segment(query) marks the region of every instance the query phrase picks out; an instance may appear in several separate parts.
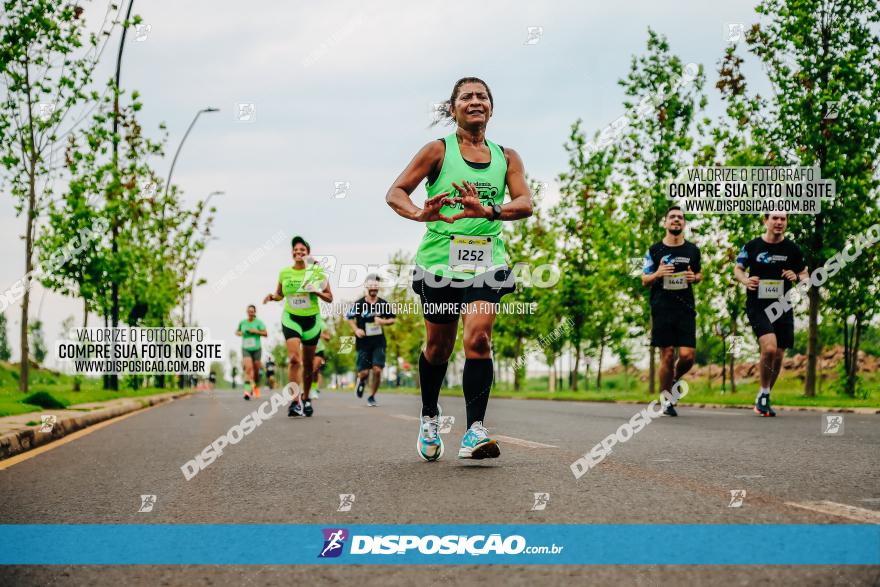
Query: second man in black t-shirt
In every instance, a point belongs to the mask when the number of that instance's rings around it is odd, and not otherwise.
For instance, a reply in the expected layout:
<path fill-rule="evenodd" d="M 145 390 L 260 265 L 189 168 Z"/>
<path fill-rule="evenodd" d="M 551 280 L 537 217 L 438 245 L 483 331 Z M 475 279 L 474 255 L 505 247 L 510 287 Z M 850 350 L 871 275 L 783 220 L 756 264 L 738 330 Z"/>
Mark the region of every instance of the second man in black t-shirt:
<path fill-rule="evenodd" d="M 373 372 L 371 391 L 367 401 L 368 405 L 374 407 L 378 405 L 375 398 L 385 363 L 386 340 L 383 328 L 394 323 L 395 317 L 388 302 L 378 297 L 379 279 L 372 275 L 368 277 L 365 285 L 366 295 L 355 302 L 351 309 L 346 313 L 346 317 L 356 336 L 356 352 L 357 386 L 356 391 L 357 397 L 362 397 L 369 373 Z"/>

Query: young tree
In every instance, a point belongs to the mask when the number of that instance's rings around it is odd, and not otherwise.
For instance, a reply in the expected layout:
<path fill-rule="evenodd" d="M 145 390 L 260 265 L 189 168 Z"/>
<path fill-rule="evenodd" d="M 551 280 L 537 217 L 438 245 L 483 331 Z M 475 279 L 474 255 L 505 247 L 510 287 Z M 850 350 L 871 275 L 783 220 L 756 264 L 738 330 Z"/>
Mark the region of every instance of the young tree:
<path fill-rule="evenodd" d="M 0 312 L 0 361 L 9 361 L 11 357 L 11 348 L 10 350 L 7 334 L 7 320 L 5 312 Z"/>
<path fill-rule="evenodd" d="M 658 234 L 661 220 L 671 202 L 666 198 L 668 184 L 679 175 L 691 157 L 694 125 L 698 112 L 705 107 L 706 98 L 703 93 L 704 77 L 701 67 L 691 64 L 686 65 L 676 56 L 671 54 L 666 38 L 649 29 L 646 54 L 632 58 L 629 75 L 619 82 L 628 98 L 623 104 L 629 112 L 619 145 L 621 153 L 619 160 L 621 171 L 626 183 L 626 195 L 622 208 L 631 230 L 623 235 L 633 257 L 642 256 Z M 628 294 L 642 305 L 642 315 L 649 316 L 647 291 L 638 280 L 631 280 Z M 656 348 L 650 347 L 649 393 L 655 394 L 655 372 Z"/>
<path fill-rule="evenodd" d="M 880 162 L 880 118 L 876 115 L 880 102 L 880 38 L 877 33 L 880 7 L 875 0 L 763 0 L 755 9 L 764 22 L 754 25 L 746 37 L 750 50 L 760 58 L 774 91 L 766 102 L 766 116 L 752 122 L 754 133 L 762 135 L 761 143 L 770 145 L 777 165 L 818 166 L 824 179 L 833 179 L 836 184 L 836 198 L 831 202 L 822 202 L 822 212 L 814 216 L 799 215 L 791 217 L 789 225 L 793 238 L 801 245 L 809 269 L 821 266 L 836 251 L 840 250 L 850 233 L 840 230 L 841 225 L 864 230 L 872 217 L 870 210 L 877 207 L 877 167 Z M 822 297 L 818 287 L 809 289 L 807 369 L 804 387 L 805 396 L 815 396 L 819 347 L 818 326 Z M 863 296 L 853 297 L 849 314 L 858 315 Z M 855 286 L 861 290 L 869 286 L 859 281 Z M 862 222 L 847 222 L 855 218 Z"/>
<path fill-rule="evenodd" d="M 16 212 L 25 214 L 25 251 L 24 268 L 26 279 L 21 308 L 21 367 L 19 386 L 21 391 L 28 390 L 30 276 L 33 269 L 35 232 L 37 221 L 50 195 L 54 163 L 51 158 L 52 149 L 59 135 L 59 128 L 68 112 L 78 103 L 87 98 L 84 88 L 90 80 L 97 56 L 98 37 L 93 34 L 86 36 L 81 6 L 47 0 L 33 0 L 28 2 L 5 2 L 0 28 L 0 70 L 5 90 L 0 106 L 0 164 L 6 173 L 4 179 L 16 203 Z M 82 50 L 85 44 L 92 51 Z"/>
<path fill-rule="evenodd" d="M 43 362 L 47 354 L 47 350 L 42 327 L 43 327 L 42 320 L 35 320 L 29 324 L 30 346 L 33 360 L 40 366 Z"/>

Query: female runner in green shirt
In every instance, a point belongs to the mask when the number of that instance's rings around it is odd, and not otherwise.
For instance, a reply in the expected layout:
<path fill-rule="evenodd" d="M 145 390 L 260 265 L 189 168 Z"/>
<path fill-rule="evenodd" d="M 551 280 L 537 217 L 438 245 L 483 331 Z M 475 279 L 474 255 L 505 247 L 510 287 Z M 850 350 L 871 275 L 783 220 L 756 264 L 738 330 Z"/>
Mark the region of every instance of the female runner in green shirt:
<path fill-rule="evenodd" d="M 289 416 L 312 416 L 313 410 L 309 397 L 313 376 L 312 367 L 316 345 L 320 337 L 322 324 L 318 299 L 331 304 L 333 297 L 326 274 L 320 264 L 307 264 L 306 259 L 310 253 L 310 246 L 301 236 L 295 236 L 291 241 L 293 264 L 280 270 L 276 291 L 267 295 L 262 302 L 286 300 L 282 315 L 282 329 L 286 342 L 288 357 L 288 386 L 293 399 L 288 412 Z"/>
<path fill-rule="evenodd" d="M 491 336 L 495 315 L 494 304 L 515 288 L 501 235 L 501 221 L 517 220 L 532 215 L 532 204 L 521 157 L 512 149 L 502 147 L 486 139 L 486 127 L 493 113 L 494 101 L 487 84 L 478 78 L 468 77 L 455 83 L 448 105 L 448 115 L 456 124 L 456 131 L 443 139 L 431 141 L 419 151 L 387 192 L 386 201 L 399 215 L 410 220 L 426 223 L 427 230 L 417 253 L 413 288 L 423 302 L 427 341 L 419 362 L 419 373 L 423 405 L 417 450 L 422 459 L 433 462 L 443 455 L 443 444 L 438 431 L 441 413 L 437 401 L 457 332 L 459 314 L 463 318 L 465 359 L 462 385 L 466 403 L 468 430 L 461 442 L 458 458 L 495 458 L 501 453 L 483 425 L 493 374 Z M 421 208 L 412 202 L 410 195 L 426 177 L 427 198 Z M 509 193 L 510 201 L 504 204 L 505 193 Z"/>

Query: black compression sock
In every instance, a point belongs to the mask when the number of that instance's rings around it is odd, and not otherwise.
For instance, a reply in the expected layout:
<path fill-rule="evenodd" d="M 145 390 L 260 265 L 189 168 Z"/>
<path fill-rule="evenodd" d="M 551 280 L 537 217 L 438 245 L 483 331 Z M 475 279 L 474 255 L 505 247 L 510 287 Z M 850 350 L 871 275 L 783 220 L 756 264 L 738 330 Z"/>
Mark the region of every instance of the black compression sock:
<path fill-rule="evenodd" d="M 428 362 L 423 353 L 419 356 L 419 374 L 422 402 L 423 403 L 422 414 L 424 416 L 434 417 L 438 415 L 438 409 L 437 404 L 440 391 L 446 372 L 448 366 L 448 362 L 438 365 L 434 365 Z"/>
<path fill-rule="evenodd" d="M 466 403 L 467 423 L 468 429 L 475 422 L 484 420 L 491 388 L 494 376 L 492 359 L 466 359 L 464 364 L 462 385 Z"/>

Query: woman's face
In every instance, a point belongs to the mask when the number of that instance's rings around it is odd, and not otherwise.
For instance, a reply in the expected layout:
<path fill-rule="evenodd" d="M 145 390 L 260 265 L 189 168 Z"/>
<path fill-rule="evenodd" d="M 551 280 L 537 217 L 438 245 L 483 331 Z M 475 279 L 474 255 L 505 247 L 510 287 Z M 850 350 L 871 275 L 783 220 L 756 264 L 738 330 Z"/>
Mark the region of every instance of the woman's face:
<path fill-rule="evenodd" d="M 492 113 L 492 107 L 487 89 L 483 84 L 476 82 L 467 82 L 460 86 L 455 101 L 451 106 L 453 118 L 459 126 L 478 126 L 487 124 Z"/>
<path fill-rule="evenodd" d="M 292 247 L 292 257 L 295 262 L 302 261 L 304 262 L 306 257 L 308 256 L 309 252 L 305 245 L 301 243 L 298 243 Z"/>

